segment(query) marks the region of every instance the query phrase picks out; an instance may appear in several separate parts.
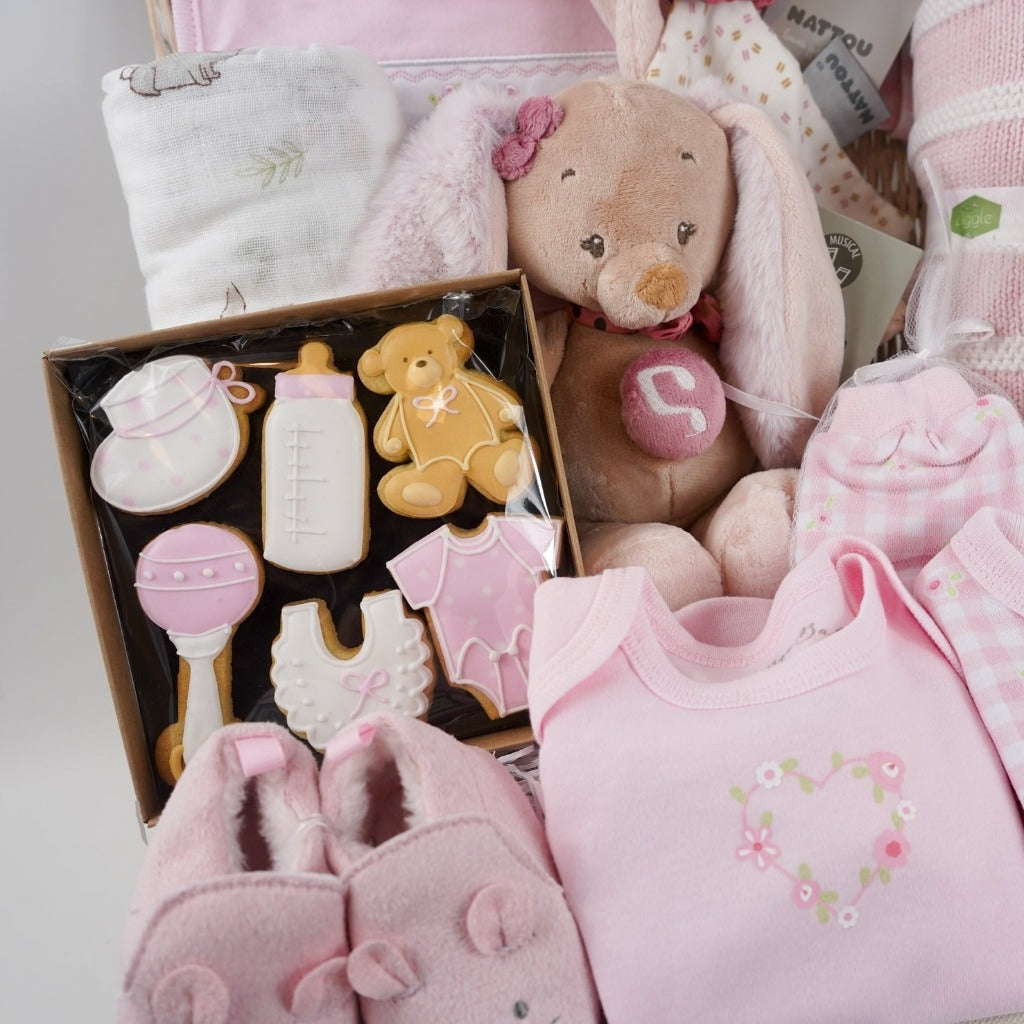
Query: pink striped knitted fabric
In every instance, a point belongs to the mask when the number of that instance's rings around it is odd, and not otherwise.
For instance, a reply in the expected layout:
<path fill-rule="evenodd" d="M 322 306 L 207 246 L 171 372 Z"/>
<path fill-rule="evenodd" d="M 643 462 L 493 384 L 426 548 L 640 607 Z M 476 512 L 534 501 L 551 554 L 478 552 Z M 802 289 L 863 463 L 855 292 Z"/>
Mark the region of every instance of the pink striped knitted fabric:
<path fill-rule="evenodd" d="M 914 593 L 934 618 L 959 658 L 969 690 L 998 751 L 1018 798 L 1024 801 L 1024 516 L 985 508 L 979 511 L 939 554 L 928 564 L 914 585 Z"/>
<path fill-rule="evenodd" d="M 983 506 L 1016 508 L 1024 492 L 1024 425 L 1012 404 L 1000 395 L 979 396 L 955 368 L 939 364 L 907 378 L 845 387 L 837 394 L 831 418 L 812 437 L 805 452 L 796 498 L 791 563 L 798 564 L 824 541 L 848 534 L 875 544 L 885 552 L 907 586 L 972 515 Z"/>
<path fill-rule="evenodd" d="M 935 214 L 945 205 L 937 202 L 925 168 L 928 163 L 941 189 L 955 193 L 953 202 L 986 189 L 1024 188 L 1024 5 L 1018 0 L 924 0 L 916 17 L 912 39 L 915 121 L 908 142 L 910 161 L 931 213 L 922 275 L 929 298 L 950 301 L 949 318 L 979 317 L 993 324 L 994 338 L 957 347 L 954 358 L 996 383 L 1024 411 L 1024 238 L 993 240 L 991 234 L 956 240 L 956 259 L 950 263 L 943 255 L 946 234 Z M 935 350 L 936 337 L 917 338 L 917 345 Z"/>

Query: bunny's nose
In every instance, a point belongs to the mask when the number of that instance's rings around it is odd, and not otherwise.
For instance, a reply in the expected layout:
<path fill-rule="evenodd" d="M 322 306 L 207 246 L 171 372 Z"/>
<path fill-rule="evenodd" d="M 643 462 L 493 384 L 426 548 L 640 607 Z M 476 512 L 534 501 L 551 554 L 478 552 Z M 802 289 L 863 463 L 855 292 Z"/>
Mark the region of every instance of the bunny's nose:
<path fill-rule="evenodd" d="M 684 271 L 677 266 L 667 262 L 653 265 L 646 270 L 640 278 L 635 289 L 636 297 L 659 310 L 669 310 L 682 303 L 688 288 L 688 280 Z"/>

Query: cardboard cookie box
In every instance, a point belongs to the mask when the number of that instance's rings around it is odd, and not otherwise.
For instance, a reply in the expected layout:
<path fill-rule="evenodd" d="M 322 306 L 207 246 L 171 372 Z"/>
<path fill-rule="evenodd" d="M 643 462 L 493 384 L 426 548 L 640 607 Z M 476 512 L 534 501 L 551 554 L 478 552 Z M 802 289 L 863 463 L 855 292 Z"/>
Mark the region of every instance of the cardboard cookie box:
<path fill-rule="evenodd" d="M 367 710 L 397 705 L 468 741 L 499 748 L 529 739 L 523 679 L 530 629 L 524 593 L 547 575 L 578 573 L 580 560 L 527 289 L 518 272 L 274 310 L 45 353 L 44 369 L 61 468 L 110 686 L 143 821 L 157 816 L 190 749 L 223 720 L 272 720 L 290 725 L 320 749 L 334 731 Z M 441 458 L 441 475 L 378 495 L 381 478 L 409 466 L 412 455 L 393 439 L 397 430 L 420 431 L 408 444 L 426 466 L 448 430 L 472 423 L 485 437 L 462 501 L 444 515 L 410 516 L 400 507 L 406 493 L 421 501 L 461 485 L 461 469 Z M 380 360 L 407 359 L 432 338 L 460 353 L 428 396 L 394 396 Z M 454 315 L 469 328 L 458 341 L 452 319 L 426 333 L 409 329 L 359 364 L 393 327 L 434 321 Z M 518 475 L 505 500 L 492 454 L 501 450 Z M 463 358 L 468 377 L 449 376 Z"/>

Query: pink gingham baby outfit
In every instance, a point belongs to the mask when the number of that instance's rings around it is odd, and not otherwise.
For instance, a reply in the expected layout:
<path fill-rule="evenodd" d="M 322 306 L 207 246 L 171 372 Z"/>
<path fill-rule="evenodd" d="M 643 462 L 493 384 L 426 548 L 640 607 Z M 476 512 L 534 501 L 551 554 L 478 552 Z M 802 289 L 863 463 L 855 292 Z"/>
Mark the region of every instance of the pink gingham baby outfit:
<path fill-rule="evenodd" d="M 968 687 L 997 748 L 1019 799 L 1024 800 L 1024 519 L 1018 514 L 985 508 L 977 513 L 924 570 L 914 585 L 914 593 L 932 615 L 959 658 Z"/>
<path fill-rule="evenodd" d="M 1024 492 L 1024 426 L 1012 403 L 997 395 L 978 395 L 955 368 L 935 366 L 905 379 L 845 387 L 836 394 L 833 417 L 813 435 L 805 452 L 796 498 L 792 544 L 792 564 L 797 564 L 827 539 L 848 534 L 870 541 L 885 552 L 907 585 L 976 510 L 984 506 L 1011 508 L 1018 505 Z"/>
<path fill-rule="evenodd" d="M 538 737 L 548 840 L 586 947 L 609 1024 L 899 1021 L 904 1024 L 958 1021 L 1014 1011 L 1024 1005 L 1022 912 L 1024 908 L 1024 836 L 1016 799 L 945 641 L 877 548 L 842 538 L 822 546 L 787 576 L 775 599 L 714 598 L 671 614 L 642 569 L 615 570 L 594 578 L 550 580 L 538 589 L 531 674 L 531 716 Z"/>

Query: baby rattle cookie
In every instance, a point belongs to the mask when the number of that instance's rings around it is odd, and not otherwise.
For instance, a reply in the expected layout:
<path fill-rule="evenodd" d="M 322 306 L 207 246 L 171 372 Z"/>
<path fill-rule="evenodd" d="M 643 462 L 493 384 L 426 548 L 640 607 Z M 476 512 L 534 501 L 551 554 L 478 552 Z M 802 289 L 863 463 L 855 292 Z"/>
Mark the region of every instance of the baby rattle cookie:
<path fill-rule="evenodd" d="M 364 641 L 358 648 L 347 648 L 340 644 L 327 606 L 320 600 L 293 603 L 282 608 L 280 633 L 272 647 L 271 677 L 278 707 L 286 714 L 289 728 L 320 752 L 341 729 L 356 718 L 385 709 L 418 718 L 426 714 L 433 684 L 432 650 L 425 640 L 424 627 L 418 617 L 406 615 L 398 590 L 365 595 L 360 602 Z"/>
<path fill-rule="evenodd" d="M 119 510 L 141 515 L 157 514 L 185 507 L 208 495 L 237 467 L 246 451 L 249 434 L 247 414 L 260 406 L 264 396 L 261 388 L 241 380 L 237 366 L 224 360 L 210 367 L 203 359 L 189 355 L 174 355 L 147 362 L 118 381 L 99 402 L 114 429 L 94 452 L 91 467 L 92 485 L 101 498 Z"/>
<path fill-rule="evenodd" d="M 301 345 L 298 366 L 275 377 L 275 399 L 265 417 L 263 431 L 263 527 L 265 560 L 283 568 L 306 573 L 326 573 L 348 569 L 365 558 L 369 544 L 368 489 L 369 474 L 365 415 L 355 399 L 353 375 L 336 371 L 330 346 L 316 339 Z"/>
<path fill-rule="evenodd" d="M 166 631 L 182 662 L 177 694 L 178 718 L 158 737 L 155 754 L 158 771 L 167 783 L 173 784 L 197 749 L 210 734 L 233 720 L 230 684 L 230 641 L 235 628 L 255 607 L 262 591 L 263 569 L 259 554 L 249 538 L 235 529 L 208 523 L 190 523 L 164 531 L 145 546 L 137 561 L 135 586 L 142 609 L 149 618 Z"/>
<path fill-rule="evenodd" d="M 560 520 L 489 514 L 480 528 L 468 533 L 444 525 L 386 563 L 411 608 L 425 609 L 450 684 L 469 689 L 492 719 L 527 708 L 527 672 L 533 627 L 533 598 L 540 581 L 556 572 L 563 529 Z"/>
<path fill-rule="evenodd" d="M 361 356 L 356 369 L 365 386 L 376 393 L 394 395 L 373 431 L 374 446 L 383 459 L 402 464 L 384 475 L 377 491 L 384 505 L 401 516 L 429 518 L 445 515 L 463 504 L 468 484 L 499 505 L 525 490 L 533 478 L 534 451 L 522 434 L 522 403 L 517 393 L 487 374 L 464 368 L 475 346 L 472 332 L 463 321 L 446 313 L 432 321 L 406 323 L 393 328 Z"/>

